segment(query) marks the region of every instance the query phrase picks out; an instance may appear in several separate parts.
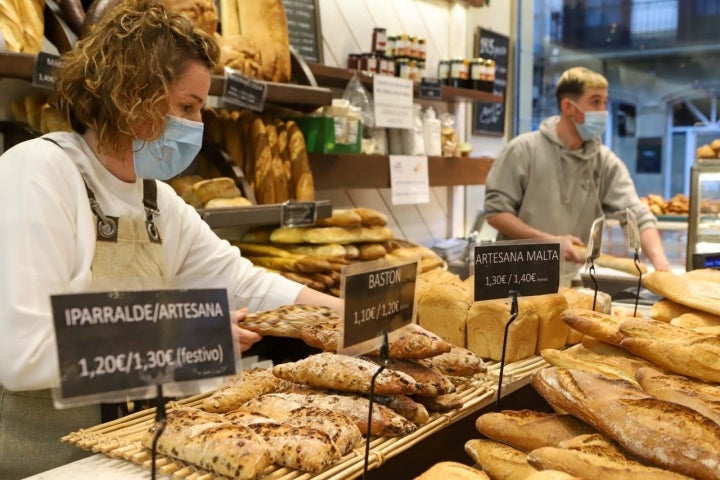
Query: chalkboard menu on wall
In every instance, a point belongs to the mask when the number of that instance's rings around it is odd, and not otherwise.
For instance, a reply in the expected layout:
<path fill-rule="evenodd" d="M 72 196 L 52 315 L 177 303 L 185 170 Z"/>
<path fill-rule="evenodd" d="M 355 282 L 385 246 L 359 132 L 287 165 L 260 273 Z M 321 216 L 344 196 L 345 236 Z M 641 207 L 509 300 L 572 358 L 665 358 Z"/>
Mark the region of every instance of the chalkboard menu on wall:
<path fill-rule="evenodd" d="M 492 93 L 503 97 L 503 102 L 499 103 L 483 102 L 475 102 L 473 112 L 473 134 L 501 136 L 504 134 L 505 118 L 505 99 L 508 70 L 509 37 L 482 28 L 478 28 L 475 47 L 475 52 L 477 57 L 494 60 L 496 65 L 495 79 Z"/>
<path fill-rule="evenodd" d="M 322 63 L 322 38 L 318 4 L 318 0 L 283 0 L 283 4 L 285 9 L 288 23 L 289 42 L 302 57 L 305 61 L 310 62 Z"/>

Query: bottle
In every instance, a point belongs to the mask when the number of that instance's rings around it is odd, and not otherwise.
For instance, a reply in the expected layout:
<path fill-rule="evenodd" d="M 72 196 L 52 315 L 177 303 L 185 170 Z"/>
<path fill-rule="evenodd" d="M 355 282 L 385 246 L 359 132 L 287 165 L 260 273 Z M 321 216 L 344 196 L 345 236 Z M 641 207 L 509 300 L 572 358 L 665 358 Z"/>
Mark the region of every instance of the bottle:
<path fill-rule="evenodd" d="M 430 105 L 423 114 L 423 135 L 425 148 L 427 156 L 442 156 L 441 128 L 441 122 L 437 117 L 434 108 Z"/>
<path fill-rule="evenodd" d="M 449 85 L 450 73 L 450 60 L 440 60 L 438 64 L 437 75 L 438 78 L 443 85 Z"/>

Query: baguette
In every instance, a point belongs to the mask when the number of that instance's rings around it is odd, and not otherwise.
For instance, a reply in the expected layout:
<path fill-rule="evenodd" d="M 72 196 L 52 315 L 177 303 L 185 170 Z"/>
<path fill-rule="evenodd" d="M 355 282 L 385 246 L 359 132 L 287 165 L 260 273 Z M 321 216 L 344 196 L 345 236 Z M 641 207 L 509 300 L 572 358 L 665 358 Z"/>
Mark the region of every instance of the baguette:
<path fill-rule="evenodd" d="M 699 313 L 698 310 L 685 306 L 668 299 L 661 299 L 652 305 L 648 313 L 649 317 L 660 321 L 669 322 L 673 319 L 686 313 Z"/>
<path fill-rule="evenodd" d="M 709 269 L 699 269 L 690 271 L 680 275 L 665 271 L 653 271 L 644 276 L 642 281 L 644 286 L 654 293 L 680 304 L 702 311 L 720 316 L 720 271 Z"/>
<path fill-rule="evenodd" d="M 361 218 L 361 224 L 364 226 L 386 226 L 388 223 L 388 219 L 386 215 L 376 210 L 370 208 L 360 207 L 356 207 L 351 210 Z"/>
<path fill-rule="evenodd" d="M 354 211 L 350 209 L 333 209 L 329 218 L 318 219 L 316 222 L 316 226 L 328 226 L 351 227 L 357 227 L 361 226 L 361 217 Z"/>
<path fill-rule="evenodd" d="M 628 382 L 621 380 L 610 380 L 597 374 L 555 367 L 549 367 L 536 372 L 531 381 L 533 387 L 554 407 L 570 413 L 614 440 L 640 458 L 678 473 L 704 480 L 720 478 L 720 458 L 716 455 L 720 444 L 720 426 L 694 411 L 686 407 L 654 398 Z"/>
<path fill-rule="evenodd" d="M 575 330 L 603 341 L 615 345 L 619 345 L 624 336 L 619 332 L 619 325 L 624 319 L 633 317 L 623 317 L 589 310 L 579 309 L 568 309 L 562 313 L 562 320 Z"/>
<path fill-rule="evenodd" d="M 478 431 L 488 438 L 511 446 L 523 452 L 529 452 L 541 447 L 556 446 L 561 442 L 583 434 L 596 433 L 596 430 L 571 415 L 565 414 L 539 412 L 530 410 L 504 410 L 500 412 L 492 412 L 481 415 L 476 419 L 475 426 Z"/>
<path fill-rule="evenodd" d="M 527 454 L 504 444 L 490 440 L 480 439 L 471 439 L 466 442 L 464 447 L 465 451 L 492 479 L 515 480 L 525 480 L 526 477 L 537 470 L 527 463 Z"/>
<path fill-rule="evenodd" d="M 434 465 L 413 480 L 490 480 L 487 474 L 467 465 L 452 461 L 443 461 Z"/>
<path fill-rule="evenodd" d="M 614 480 L 690 480 L 690 477 L 639 463 L 626 457 L 608 441 L 596 441 L 597 435 L 585 436 L 594 439 L 586 444 L 581 444 L 581 438 L 571 440 L 576 445 L 569 447 L 563 442 L 561 447 L 542 447 L 529 453 L 528 458 L 528 463 L 536 468 L 544 470 L 548 469 L 561 470 L 573 476 L 592 479 L 601 478 L 610 478 Z"/>
<path fill-rule="evenodd" d="M 663 373 L 651 367 L 644 367 L 639 369 L 636 375 L 638 383 L 645 392 L 659 399 L 683 405 L 700 413 L 720 425 L 720 386 L 703 382 L 682 376 Z"/>
<path fill-rule="evenodd" d="M 720 335 L 705 334 L 657 321 L 651 320 L 625 319 L 620 326 L 620 333 L 626 336 L 621 343 L 622 347 L 651 362 L 672 372 L 706 381 L 720 383 Z"/>
<path fill-rule="evenodd" d="M 586 371 L 600 374 L 612 379 L 620 379 L 636 383 L 635 374 L 640 367 L 652 365 L 647 361 L 634 355 L 622 355 L 598 354 L 586 348 L 582 345 L 577 345 L 565 350 L 546 349 L 541 352 L 544 359 L 550 364 L 555 366 Z"/>

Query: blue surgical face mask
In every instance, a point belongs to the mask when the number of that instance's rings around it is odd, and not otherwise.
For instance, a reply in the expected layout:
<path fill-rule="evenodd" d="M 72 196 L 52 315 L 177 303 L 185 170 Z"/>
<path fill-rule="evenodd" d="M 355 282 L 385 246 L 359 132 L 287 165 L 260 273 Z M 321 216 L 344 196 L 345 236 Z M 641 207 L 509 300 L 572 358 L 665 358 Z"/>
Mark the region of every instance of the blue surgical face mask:
<path fill-rule="evenodd" d="M 165 131 L 157 140 L 147 140 L 133 139 L 133 147 L 135 172 L 138 177 L 150 179 L 167 180 L 183 172 L 192 162 L 201 149 L 203 134 L 203 123 L 189 120 L 167 114 Z"/>
<path fill-rule="evenodd" d="M 583 124 L 578 124 L 573 118 L 573 121 L 581 138 L 586 141 L 601 137 L 606 128 L 608 116 L 608 111 L 592 111 L 586 112 L 579 107 L 576 102 L 572 102 L 580 111 L 584 113 L 585 121 Z"/>

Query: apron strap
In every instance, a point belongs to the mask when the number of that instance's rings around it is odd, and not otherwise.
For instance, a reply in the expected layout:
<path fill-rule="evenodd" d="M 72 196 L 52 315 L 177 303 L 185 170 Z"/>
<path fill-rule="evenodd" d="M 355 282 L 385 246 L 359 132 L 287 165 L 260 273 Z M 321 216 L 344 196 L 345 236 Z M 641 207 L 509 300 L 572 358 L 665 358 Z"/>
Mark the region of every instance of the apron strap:
<path fill-rule="evenodd" d="M 154 217 L 160 214 L 157 202 L 157 185 L 155 180 L 149 179 L 143 179 L 143 203 L 146 214 L 146 228 L 150 241 L 154 243 L 162 243 L 159 233 L 154 222 Z"/>
<path fill-rule="evenodd" d="M 89 202 L 92 210 L 99 219 L 97 226 L 97 239 L 104 241 L 117 241 L 118 226 L 118 217 L 106 216 L 103 212 L 92 190 L 81 173 L 81 177 L 85 186 Z M 159 233 L 154 222 L 154 216 L 160 214 L 157 203 L 157 187 L 155 180 L 147 179 L 143 179 L 143 203 L 146 214 L 146 228 L 150 241 L 154 243 L 162 243 Z M 42 139 L 50 142 L 62 149 L 64 148 L 52 138 L 42 137 Z"/>

